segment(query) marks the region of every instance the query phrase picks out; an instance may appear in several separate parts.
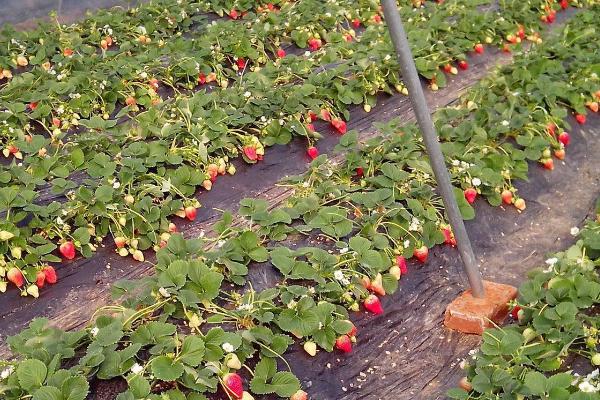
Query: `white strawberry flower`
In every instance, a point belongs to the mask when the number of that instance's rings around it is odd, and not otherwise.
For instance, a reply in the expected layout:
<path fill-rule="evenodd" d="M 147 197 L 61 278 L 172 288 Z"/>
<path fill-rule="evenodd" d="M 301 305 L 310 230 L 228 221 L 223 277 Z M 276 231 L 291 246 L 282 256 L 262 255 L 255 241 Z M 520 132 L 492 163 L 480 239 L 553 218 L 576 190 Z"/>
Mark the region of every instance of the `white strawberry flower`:
<path fill-rule="evenodd" d="M 244 97 L 248 98 L 252 96 L 250 95 L 252 95 L 250 91 L 246 91 L 244 94 Z"/>
<path fill-rule="evenodd" d="M 578 235 L 580 231 L 578 227 L 572 227 L 570 231 L 570 233 L 572 236 L 576 236 Z"/>
<path fill-rule="evenodd" d="M 553 258 L 550 258 L 546 260 L 545 261 L 546 264 L 551 266 L 555 265 L 558 261 L 559 260 L 555 257 L 551 257 Z"/>
<path fill-rule="evenodd" d="M 232 353 L 234 351 L 234 347 L 230 343 L 226 342 L 222 344 L 222 346 L 223 350 L 227 353 Z"/>
<path fill-rule="evenodd" d="M 578 386 L 579 390 L 582 392 L 587 393 L 591 393 L 598 392 L 598 388 L 587 381 L 582 381 Z"/>
<path fill-rule="evenodd" d="M 481 185 L 482 182 L 481 181 L 479 178 L 476 177 L 472 179 L 472 185 L 476 187 Z"/>
<path fill-rule="evenodd" d="M 13 366 L 9 366 L 9 367 L 3 370 L 2 371 L 0 374 L 0 379 L 6 379 L 14 372 L 14 368 Z"/>
<path fill-rule="evenodd" d="M 159 294 L 164 297 L 166 298 L 170 297 L 170 295 L 164 287 L 160 287 L 158 290 Z"/>
<path fill-rule="evenodd" d="M 135 363 L 131 368 L 131 372 L 135 374 L 139 374 L 143 372 L 144 368 L 144 367 L 137 363 Z"/>
<path fill-rule="evenodd" d="M 504 126 L 508 126 L 510 124 L 509 121 L 505 120 L 504 120 L 500 123 Z"/>
<path fill-rule="evenodd" d="M 97 327 L 93 327 L 90 332 L 90 334 L 94 337 L 96 337 L 99 332 L 99 328 Z"/>
<path fill-rule="evenodd" d="M 335 271 L 334 272 L 334 277 L 335 279 L 340 281 L 344 279 L 344 275 L 342 271 L 341 270 L 337 270 Z"/>

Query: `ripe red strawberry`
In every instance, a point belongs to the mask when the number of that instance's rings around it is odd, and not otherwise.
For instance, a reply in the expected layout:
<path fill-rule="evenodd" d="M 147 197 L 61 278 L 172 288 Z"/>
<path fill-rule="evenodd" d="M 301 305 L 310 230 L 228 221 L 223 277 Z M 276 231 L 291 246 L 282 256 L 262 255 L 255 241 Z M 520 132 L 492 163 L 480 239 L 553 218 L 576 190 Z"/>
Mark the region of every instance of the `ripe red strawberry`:
<path fill-rule="evenodd" d="M 347 335 L 342 335 L 336 339 L 335 345 L 336 349 L 337 349 L 345 353 L 350 353 L 352 350 L 352 343 L 350 337 Z"/>
<path fill-rule="evenodd" d="M 120 237 L 115 237 L 114 240 L 115 244 L 117 248 L 122 248 L 125 246 L 126 242 L 126 238 L 122 237 L 118 236 Z"/>
<path fill-rule="evenodd" d="M 361 167 L 357 167 L 355 171 L 357 177 L 359 177 L 359 178 L 364 176 L 364 169 Z"/>
<path fill-rule="evenodd" d="M 557 159 L 562 160 L 566 159 L 565 158 L 565 150 L 561 148 L 562 149 L 557 149 L 554 151 L 554 155 Z"/>
<path fill-rule="evenodd" d="M 352 42 L 354 38 L 353 37 L 351 34 L 346 34 L 344 37 L 347 42 Z"/>
<path fill-rule="evenodd" d="M 319 39 L 316 38 L 312 38 L 308 40 L 308 45 L 310 50 L 312 51 L 316 51 L 320 49 L 322 45 L 322 41 Z"/>
<path fill-rule="evenodd" d="M 556 130 L 556 126 L 553 122 L 549 122 L 546 127 L 546 129 L 549 135 L 554 136 L 555 136 Z"/>
<path fill-rule="evenodd" d="M 70 260 L 74 258 L 76 254 L 75 247 L 72 241 L 67 241 L 63 243 L 62 243 L 59 248 L 60 253 L 67 259 Z"/>
<path fill-rule="evenodd" d="M 464 196 L 468 203 L 471 204 L 474 202 L 477 196 L 477 191 L 473 188 L 468 188 L 464 190 Z"/>
<path fill-rule="evenodd" d="M 310 110 L 308 114 L 311 121 L 312 122 L 316 121 L 318 117 L 317 114 L 312 111 L 311 112 Z"/>
<path fill-rule="evenodd" d="M 245 146 L 243 149 L 244 155 L 251 161 L 256 161 L 258 158 L 257 151 L 256 153 L 256 148 L 253 146 Z"/>
<path fill-rule="evenodd" d="M 474 51 L 478 54 L 482 54 L 484 52 L 484 48 L 483 44 L 479 43 L 476 43 L 474 47 Z"/>
<path fill-rule="evenodd" d="M 379 298 L 375 295 L 371 294 L 364 300 L 363 304 L 366 310 L 376 315 L 382 314 L 383 313 L 383 309 L 380 302 Z"/>
<path fill-rule="evenodd" d="M 546 19 L 548 23 L 553 23 L 555 21 L 556 15 L 554 12 L 550 12 L 547 17 L 547 19 Z"/>
<path fill-rule="evenodd" d="M 331 115 L 329 111 L 330 110 L 324 109 L 323 108 L 320 112 L 321 116 L 321 120 L 322 119 L 325 121 L 331 121 Z"/>
<path fill-rule="evenodd" d="M 554 168 L 554 163 L 552 158 L 546 158 L 548 159 L 543 159 L 540 161 L 545 169 L 549 170 L 553 170 Z"/>
<path fill-rule="evenodd" d="M 582 114 L 576 114 L 575 117 L 576 121 L 580 124 L 585 124 L 586 120 L 586 116 Z"/>
<path fill-rule="evenodd" d="M 18 287 L 19 287 L 23 286 L 24 282 L 24 278 L 22 273 L 18 268 L 14 267 L 10 269 L 9 269 L 6 276 L 8 280 L 14 284 Z"/>
<path fill-rule="evenodd" d="M 245 68 L 247 63 L 245 59 L 241 57 L 237 59 L 236 63 L 239 69 L 243 69 Z"/>
<path fill-rule="evenodd" d="M 467 62 L 468 61 L 462 60 L 458 62 L 458 67 L 462 70 L 467 70 L 469 66 Z"/>
<path fill-rule="evenodd" d="M 306 125 L 307 130 L 310 132 L 315 132 L 315 128 L 313 124 L 311 123 L 310 123 Z"/>
<path fill-rule="evenodd" d="M 51 266 L 48 265 L 43 268 L 43 271 L 45 275 L 45 281 L 50 284 L 55 284 L 57 281 L 57 275 L 55 269 Z"/>
<path fill-rule="evenodd" d="M 456 240 L 452 231 L 450 227 L 449 226 L 445 226 L 442 230 L 445 239 L 444 243 L 450 245 L 454 247 L 456 244 Z"/>
<path fill-rule="evenodd" d="M 563 10 L 567 8 L 568 8 L 569 4 L 568 0 L 561 0 L 560 3 L 560 5 Z"/>
<path fill-rule="evenodd" d="M 34 111 L 38 106 L 38 102 L 30 102 L 28 106 L 31 111 Z"/>
<path fill-rule="evenodd" d="M 279 48 L 276 53 L 278 58 L 284 58 L 286 55 L 286 51 L 281 48 Z"/>
<path fill-rule="evenodd" d="M 197 210 L 196 208 L 192 206 L 189 206 L 185 208 L 185 215 L 187 219 L 191 221 L 195 220 L 197 214 Z"/>
<path fill-rule="evenodd" d="M 425 263 L 428 257 L 428 248 L 424 245 L 419 248 L 415 249 L 413 254 L 420 262 Z"/>
<path fill-rule="evenodd" d="M 357 329 L 355 325 L 352 322 L 348 321 L 351 325 L 351 329 L 347 334 L 350 338 L 355 337 L 357 333 Z"/>
<path fill-rule="evenodd" d="M 238 400 L 242 398 L 244 392 L 243 383 L 241 378 L 238 374 L 234 373 L 226 373 L 222 378 L 222 385 L 225 391 L 235 399 Z"/>
<path fill-rule="evenodd" d="M 202 85 L 206 83 L 206 76 L 205 74 L 201 72 L 198 76 L 198 83 Z"/>
<path fill-rule="evenodd" d="M 290 400 L 308 400 L 308 394 L 302 390 L 298 390 L 297 392 L 293 394 L 290 398 Z"/>
<path fill-rule="evenodd" d="M 407 272 L 407 265 L 406 260 L 403 256 L 399 255 L 397 256 L 396 257 L 396 264 L 400 269 L 402 275 L 406 274 Z"/>
<path fill-rule="evenodd" d="M 36 286 L 39 288 L 43 288 L 46 278 L 45 273 L 42 271 L 38 271 L 36 275 Z"/>
<path fill-rule="evenodd" d="M 347 130 L 347 127 L 346 122 L 340 119 L 334 119 L 331 121 L 331 125 L 341 134 L 345 134 Z"/>
<path fill-rule="evenodd" d="M 564 145 L 565 147 L 569 145 L 570 141 L 570 134 L 565 131 L 564 131 L 560 133 L 558 137 L 558 141 Z"/>
<path fill-rule="evenodd" d="M 385 296 L 386 293 L 384 288 L 383 287 L 382 276 L 379 272 L 373 281 L 372 279 L 369 289 L 368 287 L 368 289 L 380 296 Z"/>
<path fill-rule="evenodd" d="M 513 199 L 513 195 L 511 191 L 507 189 L 505 189 L 502 193 L 501 195 L 503 203 L 506 204 L 512 204 Z"/>
<path fill-rule="evenodd" d="M 314 160 L 314 159 L 318 157 L 319 153 L 318 149 L 316 147 L 312 146 L 307 149 L 307 153 L 310 158 Z"/>
<path fill-rule="evenodd" d="M 73 55 L 73 50 L 69 48 L 65 48 L 63 51 L 63 54 L 65 57 L 69 57 Z"/>
<path fill-rule="evenodd" d="M 520 39 L 524 39 L 526 37 L 526 33 L 524 27 L 521 25 L 520 24 L 517 33 L 517 34 Z"/>
<path fill-rule="evenodd" d="M 511 310 L 511 316 L 514 320 L 518 320 L 518 313 L 521 309 L 521 307 L 517 305 Z"/>
<path fill-rule="evenodd" d="M 375 14 L 373 17 L 373 21 L 378 24 L 382 22 L 382 19 L 380 15 L 379 14 Z"/>
<path fill-rule="evenodd" d="M 236 9 L 232 9 L 228 14 L 231 19 L 238 19 L 240 15 Z"/>
<path fill-rule="evenodd" d="M 356 18 L 354 20 L 353 18 L 352 24 L 354 28 L 359 28 L 361 26 L 361 22 L 360 19 Z"/>
<path fill-rule="evenodd" d="M 55 117 L 53 118 L 52 119 L 52 125 L 55 127 L 60 127 L 61 123 L 60 119 Z"/>

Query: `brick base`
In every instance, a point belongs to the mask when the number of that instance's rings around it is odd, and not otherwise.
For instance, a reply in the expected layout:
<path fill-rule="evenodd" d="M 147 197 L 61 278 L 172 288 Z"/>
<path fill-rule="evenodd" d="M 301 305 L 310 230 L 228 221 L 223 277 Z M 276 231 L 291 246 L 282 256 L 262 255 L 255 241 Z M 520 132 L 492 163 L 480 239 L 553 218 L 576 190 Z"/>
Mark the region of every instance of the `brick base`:
<path fill-rule="evenodd" d="M 509 301 L 515 299 L 517 295 L 517 289 L 513 286 L 486 281 L 484 281 L 485 294 L 485 298 L 479 299 L 472 296 L 470 289 L 464 292 L 447 307 L 445 314 L 444 324 L 447 328 L 466 333 L 481 335 L 485 329 L 493 326 L 492 321 L 496 324 L 501 324 L 509 313 L 507 304 Z"/>

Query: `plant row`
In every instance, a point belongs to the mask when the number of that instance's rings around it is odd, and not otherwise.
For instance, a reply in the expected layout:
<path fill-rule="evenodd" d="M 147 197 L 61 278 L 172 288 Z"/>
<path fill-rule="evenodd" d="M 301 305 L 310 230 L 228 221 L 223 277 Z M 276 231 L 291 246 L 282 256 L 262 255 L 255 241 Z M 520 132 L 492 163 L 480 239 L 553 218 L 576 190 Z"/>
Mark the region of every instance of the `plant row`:
<path fill-rule="evenodd" d="M 229 160 L 241 154 L 248 163 L 262 160 L 265 146 L 289 142 L 294 135 L 309 140 L 309 155 L 317 155 L 312 145 L 319 137 L 312 120 L 328 121 L 338 133 L 344 134 L 351 104 L 363 104 L 368 111 L 375 103 L 378 92 L 404 91 L 379 14 L 370 2 L 348 11 L 344 1 L 333 12 L 314 13 L 323 7 L 323 2 L 282 3 L 281 8 L 269 8 L 247 15 L 241 21 L 218 21 L 198 29 L 192 29 L 200 7 L 194 3 L 158 2 L 122 13 L 101 13 L 81 24 L 59 26 L 55 41 L 44 40 L 42 30 L 17 34 L 20 52 L 45 54 L 50 64 L 29 59 L 33 68 L 14 77 L 0 90 L 8 111 L 0 113 L 10 164 L 3 164 L 0 179 L 0 208 L 7 216 L 0 228 L 0 248 L 4 255 L 0 265 L 0 290 L 5 290 L 9 280 L 19 286 L 23 295 L 37 296 L 44 283 L 56 282 L 53 264 L 62 261 L 56 254 L 57 247 L 63 259 L 71 260 L 80 254 L 89 258 L 108 235 L 121 255 L 144 260 L 144 250 L 165 245 L 167 237 L 178 228 L 168 219 L 174 215 L 194 220 L 200 205 L 194 196 L 200 186 L 209 191 L 219 174 L 236 172 Z M 480 7 L 489 3 L 458 0 L 419 8 L 402 7 L 410 32 L 414 33 L 415 53 L 422 74 L 441 86 L 444 74 L 438 67 L 461 58 L 463 68 L 469 67 L 463 57 L 476 43 L 504 41 L 510 31 L 515 42 L 527 36 L 526 29 L 518 28 L 517 17 L 532 28 L 527 28 L 532 40 L 538 41 L 539 3 L 506 2 L 500 10 L 481 12 Z M 303 47 L 297 32 L 311 31 L 307 43 L 313 52 L 302 55 L 284 55 L 281 46 L 288 36 Z M 97 33 L 108 25 L 115 45 L 97 50 Z M 167 85 L 174 96 L 152 106 L 152 99 Z M 358 20 L 367 26 L 358 37 L 345 22 Z M 145 26 L 144 42 L 128 32 Z M 179 93 L 182 86 L 206 88 L 194 93 Z M 308 41 L 316 38 L 315 26 L 321 26 L 321 43 Z M 117 125 L 117 119 L 131 113 L 132 121 Z M 91 90 L 102 98 L 97 102 L 83 92 Z M 23 279 L 8 279 L 9 271 Z M 479 143 L 470 152 L 479 154 Z M 122 102 L 125 107 L 112 114 Z M 61 42 L 71 37 L 68 47 Z M 45 126 L 46 133 L 34 129 Z"/>
<path fill-rule="evenodd" d="M 600 265 L 600 202 L 596 210 L 596 220 L 589 220 L 579 234 L 579 239 L 575 245 L 548 258 L 544 267 L 532 271 L 519 289 L 519 295 L 512 313 L 515 323 L 506 327 L 487 330 L 483 335 L 483 342 L 478 352 L 464 363 L 468 376 L 461 381 L 461 389 L 453 389 L 447 394 L 454 399 L 523 399 L 590 400 L 600 398 L 600 383 L 599 376 L 600 354 L 598 349 L 600 321 L 597 310 L 600 299 L 600 277 L 597 270 Z"/>

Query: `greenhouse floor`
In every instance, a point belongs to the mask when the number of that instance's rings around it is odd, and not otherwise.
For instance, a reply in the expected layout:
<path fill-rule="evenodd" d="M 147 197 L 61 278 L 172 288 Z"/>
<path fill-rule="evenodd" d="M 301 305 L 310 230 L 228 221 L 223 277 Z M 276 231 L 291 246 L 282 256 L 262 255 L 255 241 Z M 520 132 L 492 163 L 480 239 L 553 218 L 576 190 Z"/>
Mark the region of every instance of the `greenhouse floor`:
<path fill-rule="evenodd" d="M 362 315 L 357 318 L 359 344 L 350 355 L 320 353 L 316 358 L 310 358 L 298 347 L 291 356 L 294 371 L 316 400 L 384 399 L 393 394 L 393 399 L 443 399 L 445 390 L 455 386 L 462 374 L 458 364 L 479 344 L 479 337 L 448 331 L 442 325 L 444 309 L 465 287 L 460 258 L 455 248 L 438 246 L 431 250 L 429 259 L 425 265 L 410 264 L 397 293 L 382 300 L 385 313 L 377 317 Z M 591 116 L 583 128 L 572 121 L 571 143 L 568 159 L 558 163 L 552 174 L 532 162 L 530 182 L 516 182 L 519 192 L 527 201 L 527 212 L 520 213 L 514 208 L 492 207 L 479 200 L 475 205 L 478 217 L 466 224 L 485 279 L 518 286 L 528 270 L 544 263 L 546 253 L 566 247 L 575 240 L 570 233 L 571 227 L 578 226 L 588 217 L 595 201 L 600 195 L 600 179 L 597 160 L 600 153 L 600 116 Z M 61 281 L 45 291 L 43 301 L 19 297 L 16 291 L 5 298 L 0 313 L 0 342 L 24 328 L 33 317 L 45 317 L 65 330 L 85 326 L 94 310 L 110 301 L 110 285 L 117 280 L 140 277 L 152 271 L 151 260 L 133 266 L 131 259 L 119 257 L 110 245 L 88 259 L 78 259 L 60 269 Z M 307 162 L 304 143 L 295 142 L 287 146 L 277 146 L 268 153 L 264 161 L 254 166 L 238 163 L 238 174 L 223 178 L 215 190 L 202 194 L 203 206 L 195 222 L 181 223 L 181 231 L 189 237 L 208 232 L 223 210 L 235 210 L 243 197 L 265 198 L 273 205 L 285 200 L 290 193 L 276 183 L 284 176 L 304 172 Z M 497 63 L 510 62 L 510 57 L 491 51 L 472 60 L 469 72 L 453 78 L 447 87 L 436 93 L 426 92 L 433 110 L 453 103 L 464 90 L 479 80 Z M 399 95 L 381 97 L 380 105 L 368 114 L 358 107 L 353 111 L 348 128 L 358 130 L 365 137 L 372 135 L 372 123 L 398 117 L 405 121 L 414 119 L 408 98 Z M 0 15 L 0 23 L 21 22 L 28 18 L 46 14 L 50 8 L 58 8 L 58 1 L 21 0 L 22 14 Z M 102 7 L 119 3 L 112 0 L 66 1 L 61 6 L 79 16 L 86 5 Z M 95 400 L 113 399 L 122 382 L 109 381 L 96 384 Z M 321 151 L 331 150 L 339 137 L 326 134 L 320 145 Z M 6 9 L 12 1 L 0 0 L 0 6 Z M 0 354 L 9 354 L 5 346 L 0 345 Z"/>

